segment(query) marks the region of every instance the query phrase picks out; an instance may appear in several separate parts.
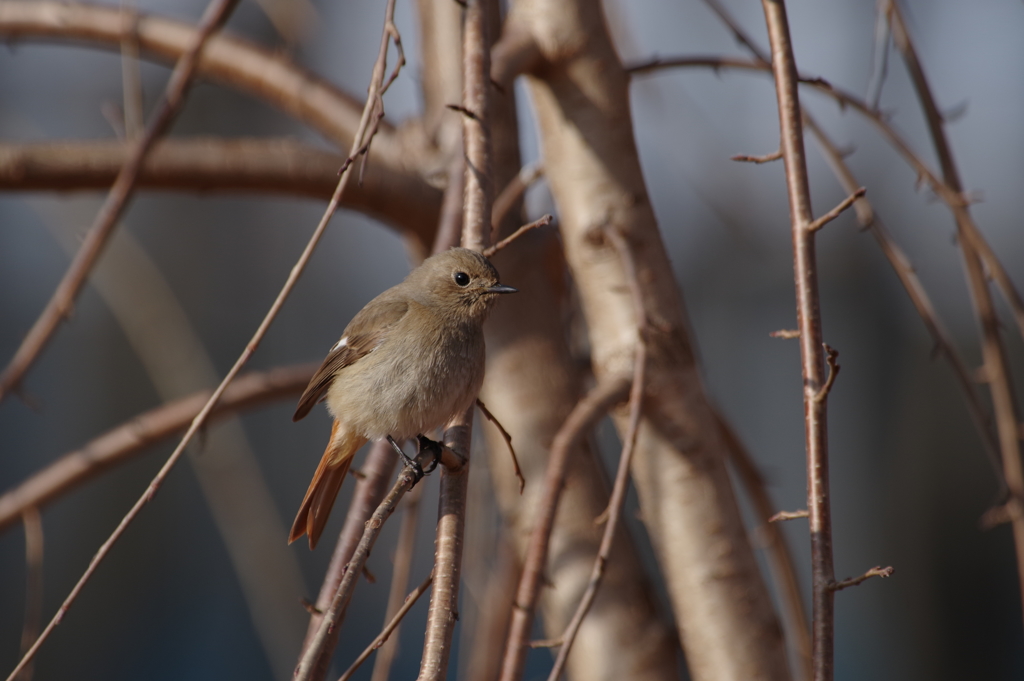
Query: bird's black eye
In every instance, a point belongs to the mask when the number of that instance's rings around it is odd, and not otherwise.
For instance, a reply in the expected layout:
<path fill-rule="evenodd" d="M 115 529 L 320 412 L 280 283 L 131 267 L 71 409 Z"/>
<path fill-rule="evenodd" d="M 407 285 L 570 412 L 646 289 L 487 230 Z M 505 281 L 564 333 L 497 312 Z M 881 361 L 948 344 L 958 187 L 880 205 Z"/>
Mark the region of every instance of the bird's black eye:
<path fill-rule="evenodd" d="M 469 275 L 464 272 L 459 271 L 459 272 L 454 273 L 453 278 L 456 284 L 461 287 L 465 287 L 470 283 L 470 279 Z"/>

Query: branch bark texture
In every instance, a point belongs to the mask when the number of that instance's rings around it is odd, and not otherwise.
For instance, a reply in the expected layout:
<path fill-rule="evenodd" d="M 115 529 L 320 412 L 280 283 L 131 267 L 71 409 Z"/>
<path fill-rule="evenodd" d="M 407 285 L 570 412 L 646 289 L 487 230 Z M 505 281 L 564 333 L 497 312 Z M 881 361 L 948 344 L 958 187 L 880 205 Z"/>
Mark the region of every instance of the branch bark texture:
<path fill-rule="evenodd" d="M 772 71 L 775 79 L 780 126 L 780 147 L 784 160 L 791 218 L 797 310 L 802 365 L 812 570 L 812 673 L 815 681 L 831 681 L 833 673 L 834 618 L 834 576 L 829 491 L 827 424 L 827 392 L 818 288 L 813 222 L 801 124 L 797 69 L 790 37 L 785 5 L 782 0 L 762 0 L 771 47 Z"/>
<path fill-rule="evenodd" d="M 281 55 L 273 53 L 245 39 L 219 34 L 209 39 L 196 64 L 196 76 L 256 97 L 315 129 L 342 149 L 348 150 L 360 125 L 362 103 Z M 9 42 L 43 40 L 86 44 L 119 51 L 124 40 L 137 41 L 141 57 L 164 62 L 174 62 L 185 52 L 194 38 L 196 29 L 185 23 L 146 14 L 126 14 L 120 8 L 86 4 L 12 1 L 0 3 L 0 39 Z M 433 152 L 412 130 L 402 135 L 383 120 L 377 128 L 363 181 L 389 187 L 388 194 L 403 200 L 439 193 L 425 182 L 417 169 L 429 165 Z"/>
<path fill-rule="evenodd" d="M 78 450 L 68 453 L 21 484 L 0 496 L 0 532 L 20 521 L 22 513 L 29 508 L 41 508 L 58 497 L 158 442 L 184 430 L 208 400 L 210 392 L 204 391 L 152 409 L 94 439 Z M 301 393 L 316 368 L 312 363 L 243 375 L 227 390 L 211 413 L 211 422 L 242 410 Z"/>
<path fill-rule="evenodd" d="M 130 144 L 130 150 L 89 230 L 53 295 L 11 359 L 0 375 L 0 400 L 18 387 L 22 379 L 48 343 L 62 321 L 69 316 L 79 293 L 132 197 L 144 159 L 154 144 L 170 126 L 181 107 L 194 74 L 199 57 L 209 38 L 223 26 L 239 0 L 211 0 L 185 48 L 177 59 L 160 101 L 142 136 Z"/>
<path fill-rule="evenodd" d="M 138 189 L 208 193 L 236 192 L 266 194 L 281 194 L 329 200 L 337 184 L 337 172 L 345 160 L 344 155 L 290 139 L 197 137 L 168 139 L 157 142 L 143 163 L 137 183 Z M 128 155 L 128 145 L 120 141 L 89 141 L 0 144 L 0 191 L 75 191 L 107 189 Z M 382 165 L 370 163 L 361 181 L 348 188 L 341 200 L 345 207 L 363 212 L 411 234 L 425 244 L 431 241 L 441 203 L 441 191 L 424 183 L 402 185 L 393 181 L 394 174 Z"/>
<path fill-rule="evenodd" d="M 609 38 L 599 3 L 582 1 L 559 3 L 525 0 L 514 5 L 505 29 L 530 33 L 546 61 L 529 78 L 544 150 L 544 165 L 559 211 L 567 258 L 578 286 L 589 331 L 595 375 L 600 378 L 630 372 L 635 351 L 637 314 L 620 258 L 602 233 L 607 225 L 620 230 L 635 262 L 652 329 L 649 338 L 650 377 L 633 470 L 643 514 L 668 583 L 669 593 L 694 679 L 781 679 L 789 677 L 781 632 L 747 538 L 725 466 L 726 452 L 713 410 L 705 398 L 687 333 L 682 303 L 645 189 L 633 135 L 626 76 Z M 615 414 L 620 434 L 626 431 L 626 414 Z"/>

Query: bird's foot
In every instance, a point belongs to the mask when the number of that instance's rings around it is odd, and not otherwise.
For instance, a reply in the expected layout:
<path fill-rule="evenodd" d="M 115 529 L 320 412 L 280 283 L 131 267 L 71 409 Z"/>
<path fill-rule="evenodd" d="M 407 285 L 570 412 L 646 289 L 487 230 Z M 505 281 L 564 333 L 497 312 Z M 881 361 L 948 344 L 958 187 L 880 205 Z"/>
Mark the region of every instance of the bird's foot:
<path fill-rule="evenodd" d="M 426 454 L 430 455 L 431 459 L 430 463 L 423 473 L 427 474 L 433 472 L 441 459 L 443 451 L 443 444 L 439 442 L 432 440 L 422 435 L 417 436 L 418 449 L 417 460 Z"/>
<path fill-rule="evenodd" d="M 388 435 L 387 440 L 395 451 L 403 460 L 404 464 L 414 472 L 415 479 L 413 484 L 435 470 L 442 453 L 442 445 L 421 435 L 417 437 L 418 451 L 416 458 L 412 458 L 407 455 L 392 437 Z M 430 464 L 425 469 L 421 463 L 425 456 L 430 458 Z"/>

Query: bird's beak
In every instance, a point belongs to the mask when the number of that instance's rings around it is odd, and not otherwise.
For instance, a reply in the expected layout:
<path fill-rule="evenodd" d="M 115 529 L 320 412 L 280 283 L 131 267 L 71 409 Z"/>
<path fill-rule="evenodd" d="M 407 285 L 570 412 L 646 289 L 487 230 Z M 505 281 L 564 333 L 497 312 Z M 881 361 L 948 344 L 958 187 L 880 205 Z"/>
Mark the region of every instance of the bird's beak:
<path fill-rule="evenodd" d="M 506 294 L 518 292 L 518 289 L 508 286 L 500 284 L 486 288 L 486 292 L 490 293 L 501 294 Z"/>

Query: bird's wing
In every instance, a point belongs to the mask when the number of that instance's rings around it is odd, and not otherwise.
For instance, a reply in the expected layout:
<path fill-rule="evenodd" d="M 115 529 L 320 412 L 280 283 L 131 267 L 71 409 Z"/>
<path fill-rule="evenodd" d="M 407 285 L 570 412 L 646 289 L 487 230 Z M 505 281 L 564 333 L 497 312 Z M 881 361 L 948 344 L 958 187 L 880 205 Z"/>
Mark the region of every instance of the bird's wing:
<path fill-rule="evenodd" d="M 388 300 L 384 293 L 361 310 L 352 320 L 346 328 L 341 339 L 331 350 L 320 367 L 314 375 L 300 399 L 292 421 L 297 421 L 305 417 L 316 403 L 324 398 L 338 371 L 354 363 L 376 348 L 393 326 L 407 314 L 410 305 L 404 300 Z"/>

